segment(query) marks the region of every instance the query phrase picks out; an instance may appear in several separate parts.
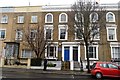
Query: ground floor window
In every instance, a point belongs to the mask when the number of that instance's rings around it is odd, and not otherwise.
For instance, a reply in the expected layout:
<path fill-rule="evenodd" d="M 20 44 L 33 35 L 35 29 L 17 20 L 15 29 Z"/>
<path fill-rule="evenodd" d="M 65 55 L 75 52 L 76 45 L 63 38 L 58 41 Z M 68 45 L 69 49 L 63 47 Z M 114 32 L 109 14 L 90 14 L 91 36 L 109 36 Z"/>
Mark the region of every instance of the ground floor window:
<path fill-rule="evenodd" d="M 46 50 L 45 57 L 49 59 L 56 59 L 57 58 L 58 50 L 58 46 L 56 45 L 51 44 L 53 45 L 48 45 Z"/>
<path fill-rule="evenodd" d="M 7 59 L 12 58 L 12 57 L 17 58 L 17 57 L 19 53 L 18 51 L 19 51 L 18 45 L 19 47 L 19 45 L 15 43 L 6 43 L 5 52 L 5 56 Z"/>
<path fill-rule="evenodd" d="M 120 59 L 120 47 L 112 47 L 112 56 L 113 54 L 112 58 L 116 59 Z"/>
<path fill-rule="evenodd" d="M 23 49 L 22 51 L 21 58 L 31 58 L 33 54 L 33 52 L 31 50 L 27 49 Z"/>
<path fill-rule="evenodd" d="M 98 60 L 98 45 L 90 45 L 88 48 L 88 55 L 90 60 Z M 87 55 L 86 58 L 87 60 Z M 85 53 L 85 55 L 86 55 L 86 54 Z"/>

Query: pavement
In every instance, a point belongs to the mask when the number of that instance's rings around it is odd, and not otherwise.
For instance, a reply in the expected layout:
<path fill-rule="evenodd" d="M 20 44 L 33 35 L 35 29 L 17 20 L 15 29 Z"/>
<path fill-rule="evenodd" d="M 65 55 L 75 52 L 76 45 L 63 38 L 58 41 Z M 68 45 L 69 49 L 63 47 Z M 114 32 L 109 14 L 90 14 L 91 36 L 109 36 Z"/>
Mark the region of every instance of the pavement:
<path fill-rule="evenodd" d="M 76 70 L 78 71 L 66 70 L 48 70 L 44 71 L 41 69 L 28 69 L 24 67 L 19 67 L 11 66 L 13 67 L 7 66 L 5 66 L 2 68 L 4 72 L 5 71 L 14 72 L 12 71 L 17 72 L 29 72 L 27 73 L 31 72 L 29 73 L 35 73 L 48 74 L 56 74 L 69 75 L 76 75 L 85 76 L 89 76 L 92 74 L 88 73 L 86 72 L 88 71 L 84 71 Z"/>

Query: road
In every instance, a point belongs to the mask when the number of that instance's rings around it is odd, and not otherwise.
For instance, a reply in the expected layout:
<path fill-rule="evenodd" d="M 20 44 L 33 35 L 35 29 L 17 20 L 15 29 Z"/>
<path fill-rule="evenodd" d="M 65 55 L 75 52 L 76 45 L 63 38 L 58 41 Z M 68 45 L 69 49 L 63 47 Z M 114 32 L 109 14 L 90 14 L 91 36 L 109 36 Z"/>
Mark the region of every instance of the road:
<path fill-rule="evenodd" d="M 36 72 L 22 71 L 21 69 L 11 70 L 8 68 L 4 68 L 2 69 L 2 73 L 3 79 L 1 80 L 96 80 L 96 79 L 92 77 L 87 75 L 83 75 L 71 74 L 55 74 L 51 73 L 53 74 L 49 73 L 37 73 L 37 69 Z M 104 78 L 106 79 L 101 79 L 104 80 L 112 80 L 110 79 Z"/>

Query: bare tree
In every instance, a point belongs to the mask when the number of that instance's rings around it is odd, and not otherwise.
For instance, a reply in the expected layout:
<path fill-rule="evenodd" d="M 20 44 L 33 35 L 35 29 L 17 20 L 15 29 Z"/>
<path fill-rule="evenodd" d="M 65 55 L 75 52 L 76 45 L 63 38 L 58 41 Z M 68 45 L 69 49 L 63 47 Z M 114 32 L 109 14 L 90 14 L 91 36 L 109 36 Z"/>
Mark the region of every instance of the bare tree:
<path fill-rule="evenodd" d="M 46 48 L 46 44 L 47 46 L 48 42 L 44 37 L 44 26 L 43 28 L 39 26 L 39 24 L 35 26 L 34 27 L 29 25 L 25 31 L 25 40 L 30 48 L 36 55 L 37 58 L 41 58 L 43 53 L 44 53 L 44 52 Z"/>
<path fill-rule="evenodd" d="M 91 2 L 91 0 L 86 0 L 88 1 L 84 0 L 78 0 L 72 7 L 72 15 L 74 15 L 71 20 L 72 20 L 73 23 L 74 21 L 74 30 L 76 31 L 74 31 L 78 39 L 82 39 L 81 42 L 82 40 L 85 45 L 86 49 L 86 52 L 87 64 L 88 74 L 90 71 L 90 64 L 89 57 L 90 59 L 89 51 L 89 47 L 92 43 L 93 45 L 93 43 L 95 39 L 99 39 L 100 37 L 100 32 L 99 34 L 100 30 L 100 26 L 99 24 L 101 23 L 102 17 L 100 17 L 99 16 L 101 13 L 102 9 L 103 8 L 99 7 L 99 4 L 95 2 Z M 99 20 L 98 18 L 99 17 Z"/>

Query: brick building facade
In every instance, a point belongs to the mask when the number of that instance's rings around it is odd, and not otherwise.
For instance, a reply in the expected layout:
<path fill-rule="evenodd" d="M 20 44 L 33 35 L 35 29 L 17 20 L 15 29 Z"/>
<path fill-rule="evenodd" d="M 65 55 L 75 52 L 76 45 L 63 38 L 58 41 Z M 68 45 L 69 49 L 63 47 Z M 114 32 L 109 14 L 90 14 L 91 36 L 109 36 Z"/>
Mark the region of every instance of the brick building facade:
<path fill-rule="evenodd" d="M 71 5 L 58 5 L 56 6 L 52 5 L 48 5 L 46 6 L 34 6 L 14 7 L 1 7 L 0 10 L 0 49 L 1 57 L 5 59 L 3 60 L 10 59 L 17 59 L 17 55 L 18 56 L 22 59 L 26 59 L 35 57 L 34 52 L 26 46 L 23 44 L 25 43 L 24 38 L 24 31 L 22 31 L 26 29 L 26 26 L 37 26 L 38 24 L 43 27 L 44 27 L 44 35 L 45 39 L 50 39 L 48 40 L 53 42 L 52 43 L 44 52 L 43 57 L 51 61 L 52 63 L 57 65 L 61 67 L 61 69 L 78 70 L 80 69 L 80 59 L 82 60 L 83 64 L 83 68 L 85 69 L 87 64 L 86 62 L 85 45 L 80 43 L 84 40 L 80 39 L 77 39 L 76 34 L 72 35 L 70 31 L 69 32 L 70 26 L 71 26 L 75 25 L 74 24 L 70 19 L 71 15 L 69 13 L 71 9 L 70 10 Z M 103 11 L 104 15 L 104 22 L 106 23 L 105 26 L 100 34 L 99 38 L 95 41 L 93 45 L 89 46 L 89 54 L 91 54 L 90 59 L 90 64 L 91 64 L 96 61 L 112 61 L 110 60 L 117 62 L 120 66 L 120 44 L 119 29 L 120 31 L 119 24 L 120 26 L 119 17 L 119 11 L 118 4 L 103 4 L 99 5 L 102 6 L 107 10 Z M 46 36 L 49 34 L 49 37 Z M 98 17 L 99 19 L 99 14 Z"/>

